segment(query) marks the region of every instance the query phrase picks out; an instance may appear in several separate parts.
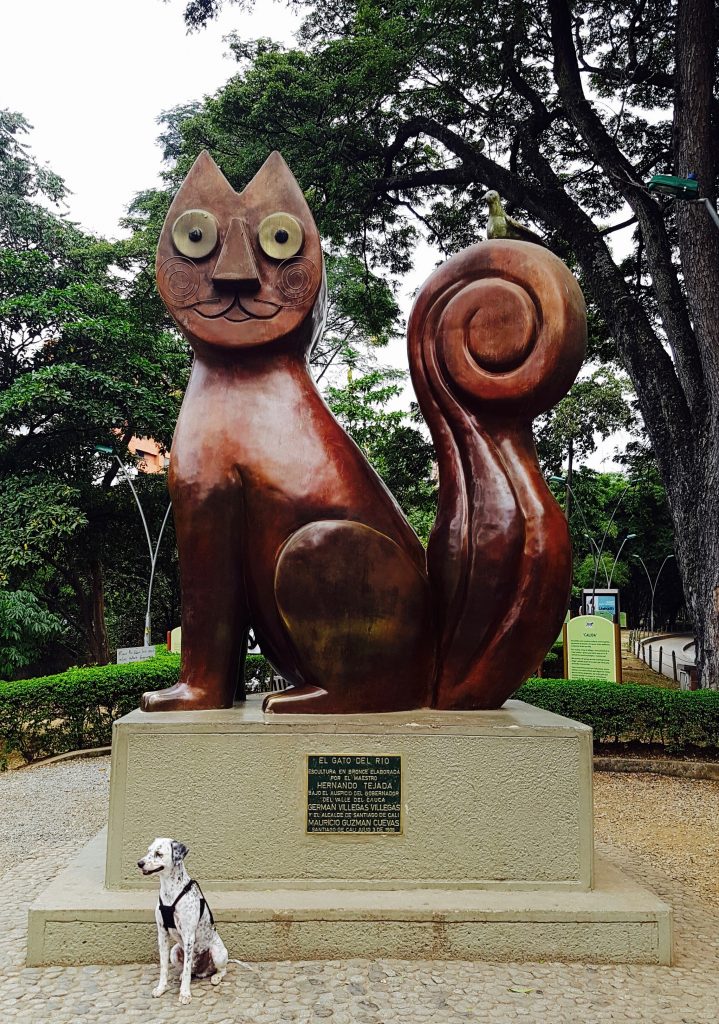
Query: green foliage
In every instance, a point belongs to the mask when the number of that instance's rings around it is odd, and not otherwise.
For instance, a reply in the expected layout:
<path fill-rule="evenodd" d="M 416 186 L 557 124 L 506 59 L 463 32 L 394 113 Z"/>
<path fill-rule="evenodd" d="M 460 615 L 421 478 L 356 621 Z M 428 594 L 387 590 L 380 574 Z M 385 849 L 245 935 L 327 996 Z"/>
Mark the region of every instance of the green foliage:
<path fill-rule="evenodd" d="M 406 423 L 407 412 L 391 407 L 401 394 L 405 373 L 399 370 L 375 369 L 357 378 L 350 372 L 345 387 L 329 387 L 327 391 L 328 404 L 344 428 L 360 447 L 399 503 L 418 536 L 426 543 L 433 523 L 436 510 L 436 484 L 432 476 L 434 449 L 418 429 Z"/>
<path fill-rule="evenodd" d="M 545 474 L 559 474 L 565 472 L 566 461 L 579 463 L 595 452 L 597 435 L 604 440 L 617 430 L 629 430 L 634 424 L 635 417 L 629 400 L 631 386 L 628 379 L 603 366 L 588 376 L 578 379 L 564 398 L 535 422 L 534 432 L 540 464 Z"/>
<path fill-rule="evenodd" d="M 0 589 L 0 679 L 9 677 L 33 660 L 47 641 L 59 636 L 63 630 L 63 623 L 59 618 L 46 610 L 32 593 L 25 591 L 6 591 Z"/>
<path fill-rule="evenodd" d="M 118 468 L 112 456 L 97 457 L 95 445 L 101 443 L 132 464 L 127 445 L 132 436 L 150 436 L 169 446 L 189 368 L 186 344 L 167 328 L 157 304 L 147 300 L 147 287 L 138 284 L 138 265 L 130 245 L 110 243 L 85 233 L 55 210 L 67 192 L 61 179 L 37 163 L 22 142 L 29 125 L 20 115 L 0 111 L 0 512 L 4 528 L 0 540 L 0 585 L 34 593 L 46 614 L 60 616 L 66 627 L 66 640 L 78 660 L 107 661 L 109 646 L 104 617 L 104 587 L 109 577 L 128 575 L 127 554 L 142 537 L 140 522 L 128 487 L 112 487 Z M 139 490 L 155 487 L 138 482 Z"/>
<path fill-rule="evenodd" d="M 648 614 L 650 591 L 646 574 L 638 556 L 645 561 L 653 579 L 665 557 L 674 548 L 674 533 L 665 490 L 650 452 L 644 445 L 631 441 L 624 455 L 627 473 L 599 473 L 585 467 L 575 472 L 572 482 L 573 499 L 570 505 L 570 527 L 574 556 L 574 596 L 578 597 L 583 587 L 591 587 L 594 581 L 596 552 L 607 530 L 607 536 L 597 572 L 597 587 L 605 587 L 609 578 L 622 589 L 622 610 L 627 611 L 631 624 L 639 624 Z M 684 599 L 681 583 L 674 559 L 665 564 L 656 592 L 655 609 L 657 621 L 672 624 L 681 612 Z M 564 484 L 552 480 L 550 485 L 557 500 L 563 503 L 565 497 Z M 630 534 L 636 535 L 623 546 L 619 562 L 613 564 L 623 540 Z"/>
<path fill-rule="evenodd" d="M 158 655 L 147 661 L 123 665 L 75 668 L 61 674 L 11 682 L 0 682 L 0 767 L 6 767 L 8 754 L 17 750 L 27 762 L 71 750 L 110 744 L 113 720 L 138 707 L 142 692 L 167 687 L 176 682 L 179 675 L 180 656 L 168 652 L 158 644 Z M 258 655 L 248 655 L 245 666 L 245 680 L 253 689 L 264 681 L 269 673 L 265 659 Z"/>
<path fill-rule="evenodd" d="M 59 675 L 12 682 L 0 682 L 0 766 L 9 753 L 16 750 L 28 761 L 71 750 L 110 744 L 112 721 L 137 707 L 143 691 L 167 687 L 178 680 L 180 657 L 159 647 L 157 656 L 149 661 L 119 666 L 75 668 Z M 551 679 L 530 679 L 513 695 L 520 700 L 592 726 L 596 743 L 625 743 L 658 744 L 674 755 L 701 747 L 709 754 L 719 753 L 719 693 L 707 690 L 687 692 L 647 686 L 620 685 L 598 681 Z M 272 670 L 260 655 L 247 655 L 244 675 L 248 691 L 266 690 Z"/>
<path fill-rule="evenodd" d="M 332 375 L 326 376 L 329 370 L 342 366 L 363 372 L 371 369 L 376 349 L 384 347 L 397 335 L 396 326 L 400 312 L 391 290 L 383 279 L 367 272 L 366 266 L 354 256 L 325 253 L 328 296 L 328 308 L 324 335 L 311 354 L 310 360 L 317 382 L 329 381 Z"/>
<path fill-rule="evenodd" d="M 450 0 L 430 0 L 418 5 L 399 0 L 294 0 L 292 6 L 304 16 L 297 47 L 289 50 L 267 39 L 249 40 L 239 33 L 228 37 L 239 71 L 216 95 L 179 116 L 169 116 L 164 140 L 182 175 L 199 147 L 209 147 L 228 175 L 247 182 L 271 148 L 281 148 L 318 214 L 323 236 L 365 252 L 400 274 L 408 268 L 420 230 L 446 254 L 483 238 L 486 213 L 481 197 L 487 186 L 500 189 L 511 181 L 510 211 L 524 207 L 522 191 L 538 219 L 535 144 L 546 161 L 545 177 L 555 174 L 557 185 L 590 215 L 604 222 L 624 204 L 617 183 L 606 175 L 557 99 L 552 74 L 553 57 L 546 6 L 515 0 L 463 8 Z M 641 4 L 642 32 L 632 33 L 612 5 L 599 2 L 578 12 L 576 30 L 584 58 L 597 64 L 590 88 L 613 98 L 614 115 L 604 103 L 598 115 L 630 158 L 657 160 L 669 147 L 669 123 L 642 117 L 630 104 L 661 106 L 670 98 L 667 89 L 647 88 L 651 69 L 666 73 L 666 51 L 671 49 L 671 21 L 661 4 Z M 192 0 L 184 14 L 189 28 L 197 28 L 216 15 L 223 0 Z M 565 256 L 568 245 L 545 207 L 546 228 Z M 615 73 L 630 60 L 639 61 L 643 75 L 620 77 Z M 240 8 L 251 8 L 253 0 L 237 0 Z"/>
<path fill-rule="evenodd" d="M 551 679 L 530 679 L 516 692 L 515 697 L 536 706 L 591 726 L 596 743 L 633 742 L 643 744 L 661 744 L 669 753 L 678 754 L 700 747 L 712 754 L 719 752 L 719 692 L 709 690 L 680 691 L 659 687 L 608 683 L 603 681 Z"/>

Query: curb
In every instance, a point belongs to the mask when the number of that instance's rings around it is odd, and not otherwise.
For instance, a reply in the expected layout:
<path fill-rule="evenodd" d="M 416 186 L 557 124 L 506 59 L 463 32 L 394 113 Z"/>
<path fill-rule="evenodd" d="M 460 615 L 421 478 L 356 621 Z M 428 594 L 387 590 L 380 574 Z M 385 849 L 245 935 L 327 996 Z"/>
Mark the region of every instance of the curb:
<path fill-rule="evenodd" d="M 71 751 L 34 761 L 19 766 L 13 771 L 19 771 L 36 767 L 60 763 L 64 761 L 86 758 L 90 758 L 108 755 L 111 753 L 111 746 L 105 746 L 96 748 L 88 748 Z"/>
<path fill-rule="evenodd" d="M 707 762 L 603 756 L 594 756 L 594 771 L 605 772 L 634 773 L 645 774 L 658 774 L 687 779 L 719 781 L 719 763 L 713 762 Z"/>

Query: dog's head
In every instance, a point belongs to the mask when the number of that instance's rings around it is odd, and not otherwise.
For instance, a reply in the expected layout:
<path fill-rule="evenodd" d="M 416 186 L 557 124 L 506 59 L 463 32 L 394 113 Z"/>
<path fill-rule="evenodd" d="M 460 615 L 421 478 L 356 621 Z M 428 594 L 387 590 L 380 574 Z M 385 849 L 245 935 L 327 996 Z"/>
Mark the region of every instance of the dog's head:
<path fill-rule="evenodd" d="M 183 843 L 167 838 L 156 838 L 151 843 L 145 856 L 137 862 L 144 875 L 156 874 L 165 871 L 170 873 L 180 865 L 189 851 L 188 847 Z"/>

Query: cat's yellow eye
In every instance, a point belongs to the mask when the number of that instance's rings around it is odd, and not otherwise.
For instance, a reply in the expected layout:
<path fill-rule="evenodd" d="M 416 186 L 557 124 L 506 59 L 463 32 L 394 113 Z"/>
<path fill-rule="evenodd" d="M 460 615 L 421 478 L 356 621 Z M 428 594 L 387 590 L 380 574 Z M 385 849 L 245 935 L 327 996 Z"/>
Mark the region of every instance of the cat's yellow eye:
<path fill-rule="evenodd" d="M 172 226 L 172 237 L 175 247 L 182 255 L 190 258 L 199 259 L 207 256 L 215 249 L 218 239 L 218 225 L 214 215 L 202 210 L 195 209 L 187 211 L 178 217 Z"/>
<path fill-rule="evenodd" d="M 271 258 L 280 260 L 293 257 L 301 250 L 304 242 L 304 231 L 300 222 L 291 214 L 284 212 L 276 212 L 263 219 L 259 226 L 258 233 L 259 243 L 264 253 Z"/>

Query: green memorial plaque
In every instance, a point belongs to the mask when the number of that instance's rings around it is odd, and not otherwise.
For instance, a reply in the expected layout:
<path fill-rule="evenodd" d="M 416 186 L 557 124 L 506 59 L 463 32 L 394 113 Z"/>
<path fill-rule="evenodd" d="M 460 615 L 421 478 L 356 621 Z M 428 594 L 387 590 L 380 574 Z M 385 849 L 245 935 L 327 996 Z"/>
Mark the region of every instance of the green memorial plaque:
<path fill-rule="evenodd" d="M 307 807 L 306 832 L 312 834 L 402 834 L 401 755 L 316 754 L 307 756 Z"/>
<path fill-rule="evenodd" d="M 618 682 L 619 661 L 615 627 L 613 623 L 600 615 L 581 616 L 570 619 L 566 627 L 568 679 L 591 679 Z"/>

